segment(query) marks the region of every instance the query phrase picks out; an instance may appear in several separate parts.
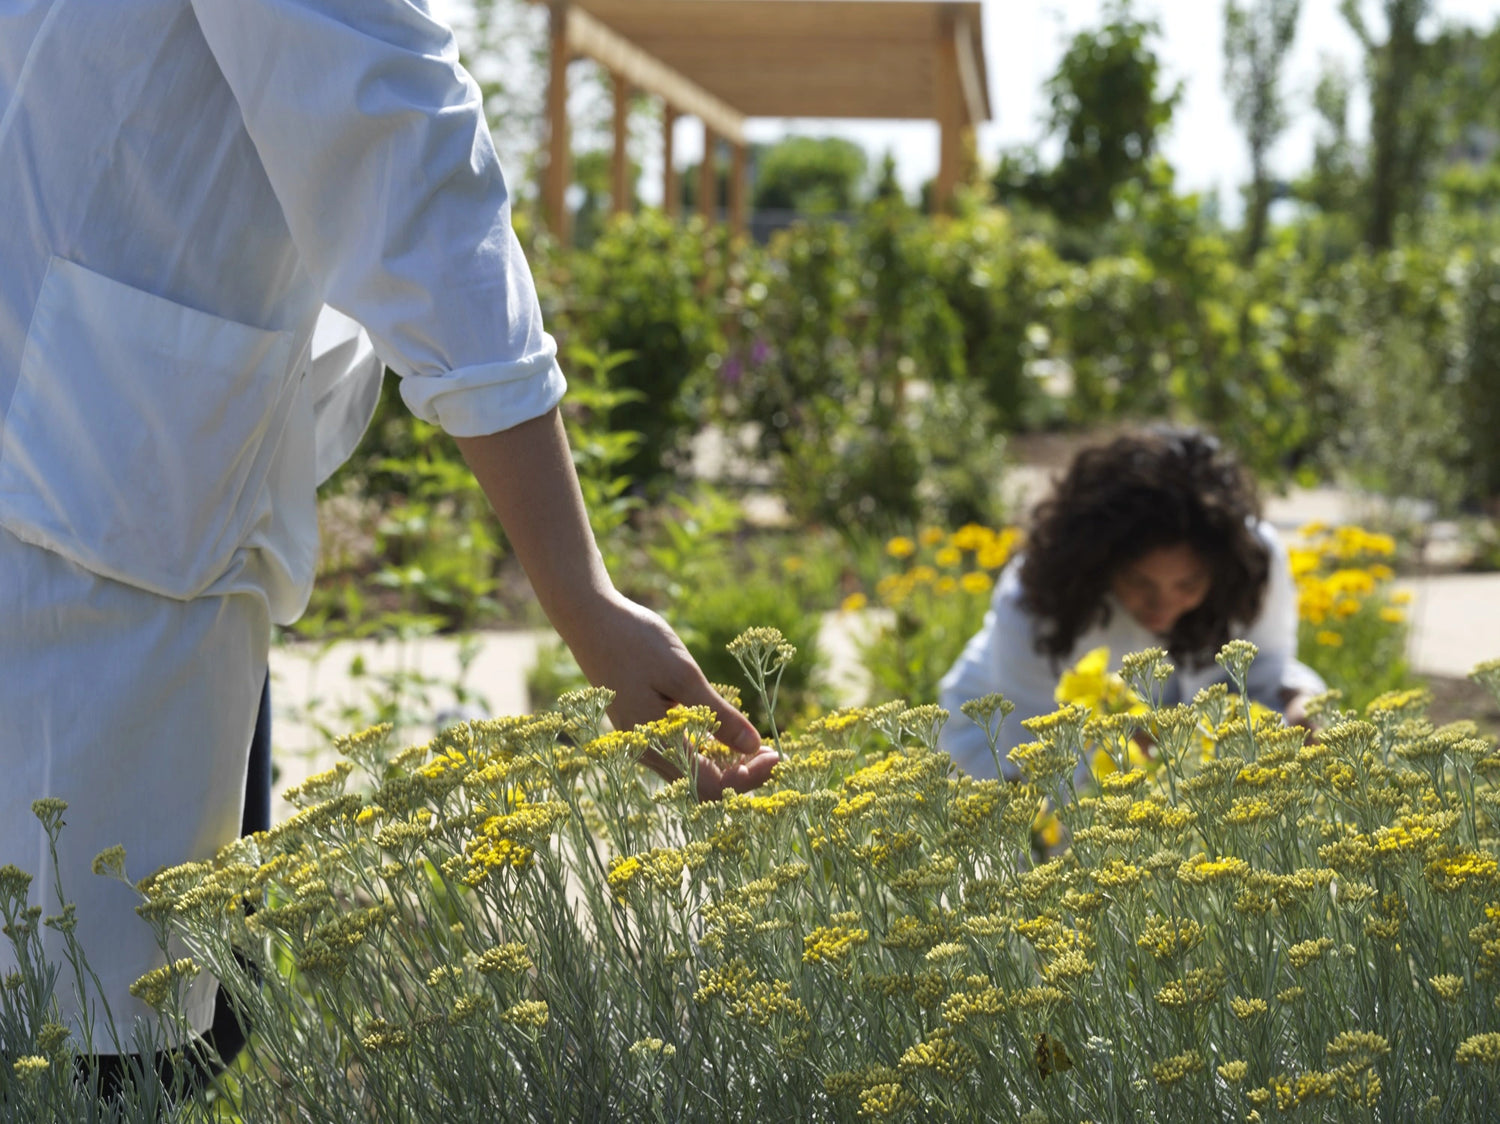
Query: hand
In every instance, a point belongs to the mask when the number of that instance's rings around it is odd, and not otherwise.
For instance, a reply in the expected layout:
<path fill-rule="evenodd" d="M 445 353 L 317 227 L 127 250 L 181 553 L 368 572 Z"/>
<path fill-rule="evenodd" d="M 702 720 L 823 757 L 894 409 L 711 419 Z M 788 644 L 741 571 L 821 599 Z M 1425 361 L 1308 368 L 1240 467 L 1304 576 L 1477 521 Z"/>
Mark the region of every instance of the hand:
<path fill-rule="evenodd" d="M 719 719 L 718 739 L 740 757 L 725 768 L 700 758 L 697 787 L 700 798 L 717 800 L 728 787 L 742 792 L 764 783 L 779 756 L 765 746 L 748 720 L 713 690 L 677 636 L 659 616 L 619 595 L 607 575 L 591 532 L 560 415 L 555 408 L 547 414 L 491 435 L 457 438 L 458 446 L 490 501 L 544 609 L 591 683 L 612 689 L 617 696 L 608 713 L 617 728 L 627 728 L 662 717 L 673 704 L 709 707 Z M 680 772 L 661 759 L 649 754 L 642 762 L 668 779 L 676 779 Z"/>
<path fill-rule="evenodd" d="M 697 788 L 699 799 L 718 800 L 728 788 L 742 793 L 765 783 L 779 758 L 773 748 L 761 744 L 760 736 L 747 718 L 714 691 L 681 641 L 661 616 L 613 592 L 586 614 L 586 623 L 576 635 L 564 637 L 591 683 L 612 689 L 616 697 L 608 712 L 616 728 L 625 729 L 662 717 L 672 705 L 708 706 L 720 720 L 716 739 L 740 756 L 732 764 L 720 766 L 700 755 L 697 768 Z M 652 751 L 641 762 L 666 779 L 675 780 L 682 775 L 678 769 Z"/>
<path fill-rule="evenodd" d="M 1317 733 L 1305 710 L 1310 694 L 1283 687 L 1280 696 L 1281 707 L 1287 727 L 1301 726 L 1307 730 L 1307 741 L 1311 742 L 1317 740 Z"/>

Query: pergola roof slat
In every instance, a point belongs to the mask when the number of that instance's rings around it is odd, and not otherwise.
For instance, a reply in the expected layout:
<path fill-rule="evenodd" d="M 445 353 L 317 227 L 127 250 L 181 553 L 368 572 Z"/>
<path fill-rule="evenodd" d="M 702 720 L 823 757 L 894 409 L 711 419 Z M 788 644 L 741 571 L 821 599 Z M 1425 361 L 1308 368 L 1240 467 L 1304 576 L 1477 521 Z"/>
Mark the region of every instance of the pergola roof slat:
<path fill-rule="evenodd" d="M 579 53 L 593 58 L 615 74 L 615 99 L 624 99 L 632 86 L 657 95 L 666 101 L 668 122 L 685 112 L 704 121 L 706 156 L 702 163 L 701 207 L 708 216 L 715 210 L 711 153 L 718 137 L 734 144 L 730 208 L 733 226 L 743 228 L 746 117 L 936 120 L 940 127 L 940 164 L 934 191 L 938 206 L 948 207 L 972 159 L 972 130 L 991 116 L 979 0 L 533 0 L 551 7 L 553 35 L 552 91 L 549 95 L 549 168 L 544 200 L 549 219 L 565 230 L 570 158 L 566 98 L 567 59 Z M 616 101 L 613 205 L 617 211 L 629 205 L 629 191 L 621 184 L 627 164 L 626 110 Z M 676 191 L 671 167 L 665 172 L 664 191 Z"/>
<path fill-rule="evenodd" d="M 592 58 L 623 77 L 630 85 L 667 99 L 680 110 L 705 120 L 717 133 L 740 144 L 744 144 L 744 115 L 673 68 L 670 62 L 647 52 L 621 36 L 575 5 L 567 10 L 567 41 L 572 50 Z"/>

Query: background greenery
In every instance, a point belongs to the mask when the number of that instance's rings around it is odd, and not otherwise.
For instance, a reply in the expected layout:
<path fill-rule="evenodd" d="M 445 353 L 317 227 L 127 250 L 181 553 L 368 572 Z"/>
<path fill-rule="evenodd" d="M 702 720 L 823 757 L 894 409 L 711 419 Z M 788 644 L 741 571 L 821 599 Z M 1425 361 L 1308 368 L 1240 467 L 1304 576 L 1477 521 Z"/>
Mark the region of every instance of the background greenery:
<path fill-rule="evenodd" d="M 1220 433 L 1271 488 L 1330 482 L 1389 499 L 1422 538 L 1424 519 L 1459 515 L 1469 562 L 1488 566 L 1500 555 L 1491 515 L 1500 501 L 1500 171 L 1500 30 L 1439 24 L 1428 0 L 1348 0 L 1341 9 L 1365 51 L 1359 74 L 1328 68 L 1310 99 L 1289 95 L 1281 72 L 1298 33 L 1298 0 L 1233 0 L 1225 5 L 1225 84 L 1251 160 L 1241 221 L 1227 223 L 1216 201 L 1182 191 L 1160 148 L 1181 100 L 1159 57 L 1160 28 L 1130 3 L 1114 3 L 1070 44 L 1046 86 L 1050 111 L 1034 146 L 997 153 L 945 217 L 902 195 L 889 160 L 874 170 L 848 142 L 801 137 L 755 150 L 755 207 L 799 212 L 794 224 L 755 242 L 645 209 L 608 219 L 607 85 L 580 63 L 576 242 L 563 246 L 533 223 L 528 194 L 535 159 L 519 162 L 517 224 L 573 386 L 565 408 L 600 541 L 622 586 L 667 614 L 707 665 L 719 660 L 723 635 L 754 619 L 787 631 L 878 582 L 884 541 L 924 527 L 1001 526 L 1024 514 L 1007 505 L 1007 454 L 1039 433 L 1079 437 L 1135 420 L 1195 421 Z M 500 535 L 446 437 L 412 420 L 389 393 L 371 435 L 325 496 L 326 570 L 303 634 L 321 636 L 540 622 Z M 540 50 L 541 24 L 528 4 L 483 0 L 461 35 L 507 146 L 535 153 L 540 104 L 500 61 Z M 1274 177 L 1266 155 L 1295 113 L 1316 114 L 1320 131 L 1312 163 L 1288 180 Z M 631 106 L 632 159 L 640 164 L 659 127 L 648 98 Z M 1371 123 L 1365 137 L 1350 128 L 1360 101 Z M 1397 567 L 1422 556 L 1404 547 Z"/>

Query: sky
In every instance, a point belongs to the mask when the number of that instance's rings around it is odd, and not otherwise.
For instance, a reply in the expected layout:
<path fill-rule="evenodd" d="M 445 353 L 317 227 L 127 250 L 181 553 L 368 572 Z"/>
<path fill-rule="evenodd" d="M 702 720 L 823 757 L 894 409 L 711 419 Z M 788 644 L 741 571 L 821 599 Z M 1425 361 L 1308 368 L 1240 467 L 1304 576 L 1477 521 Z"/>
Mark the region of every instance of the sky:
<path fill-rule="evenodd" d="M 1169 79 L 1183 83 L 1183 94 L 1162 150 L 1176 170 L 1181 191 L 1217 192 L 1226 218 L 1239 213 L 1239 187 L 1248 180 L 1248 156 L 1223 88 L 1222 0 L 1135 0 L 1137 12 L 1157 18 L 1163 34 L 1156 47 Z M 1003 147 L 1039 141 L 1046 107 L 1042 87 L 1056 67 L 1072 34 L 1101 22 L 1106 0 L 982 0 L 985 47 L 994 120 L 979 129 L 978 152 L 987 166 L 994 163 Z M 1271 156 L 1272 169 L 1281 176 L 1297 175 L 1310 164 L 1316 128 L 1310 100 L 1324 59 L 1335 60 L 1357 76 L 1361 49 L 1338 11 L 1338 0 L 1303 0 L 1297 35 L 1283 79 L 1292 122 Z M 937 126 L 932 123 L 754 119 L 746 127 L 751 140 L 769 142 L 789 134 L 845 136 L 869 150 L 873 168 L 887 150 L 895 155 L 899 179 L 910 195 L 937 172 L 939 139 Z M 1438 20 L 1489 26 L 1500 18 L 1500 0 L 1436 0 Z M 679 165 L 695 163 L 701 153 L 701 126 L 690 120 L 681 122 L 674 141 Z M 647 203 L 660 200 L 660 144 L 656 143 L 644 163 L 641 195 Z M 1365 126 L 1364 98 L 1356 94 L 1351 122 L 1358 136 Z M 434 8 L 440 15 L 462 0 L 434 0 Z M 1374 13 L 1378 0 L 1364 0 L 1367 10 Z"/>

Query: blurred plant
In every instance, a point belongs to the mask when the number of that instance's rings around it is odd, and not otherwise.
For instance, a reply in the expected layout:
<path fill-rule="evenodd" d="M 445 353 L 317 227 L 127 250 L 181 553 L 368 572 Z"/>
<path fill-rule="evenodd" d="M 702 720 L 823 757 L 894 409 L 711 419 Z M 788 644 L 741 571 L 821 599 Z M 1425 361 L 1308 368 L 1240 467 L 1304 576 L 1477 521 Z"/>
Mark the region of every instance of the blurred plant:
<path fill-rule="evenodd" d="M 614 217 L 587 252 L 578 252 L 566 258 L 567 280 L 557 285 L 568 298 L 554 309 L 553 326 L 569 343 L 581 345 L 596 354 L 628 353 L 630 359 L 609 365 L 609 382 L 615 389 L 634 392 L 630 400 L 619 400 L 610 408 L 611 428 L 640 436 L 622 470 L 641 489 L 660 491 L 686 465 L 692 439 L 702 425 L 711 372 L 721 361 L 726 347 L 714 296 L 724 290 L 724 249 L 698 220 L 679 226 L 658 211 Z"/>
<path fill-rule="evenodd" d="M 1274 187 L 1267 161 L 1270 151 L 1288 123 L 1281 88 L 1282 69 L 1295 36 L 1301 0 L 1253 0 L 1249 3 L 1226 0 L 1224 11 L 1225 87 L 1230 96 L 1236 121 L 1245 130 L 1251 165 L 1243 259 L 1251 262 L 1265 242 Z"/>
<path fill-rule="evenodd" d="M 709 680 L 739 688 L 749 702 L 748 716 L 764 731 L 771 719 L 750 692 L 726 646 L 742 629 L 745 620 L 761 620 L 780 630 L 802 655 L 785 671 L 781 689 L 783 712 L 801 716 L 824 703 L 823 662 L 819 649 L 819 616 L 808 610 L 809 603 L 826 594 L 809 586 L 807 571 L 799 560 L 745 550 L 736 539 L 744 517 L 739 506 L 711 489 L 702 489 L 694 499 L 678 500 L 674 510 L 663 515 L 644 545 L 652 573 L 659 576 L 655 599 Z"/>
<path fill-rule="evenodd" d="M 867 157 L 862 146 L 843 138 L 827 137 L 789 136 L 758 152 L 753 203 L 756 209 L 792 211 L 807 215 L 847 213 L 855 209 L 867 172 Z"/>
<path fill-rule="evenodd" d="M 1047 131 L 1061 141 L 1062 152 L 1055 166 L 1017 183 L 1005 179 L 995 185 L 1002 202 L 1013 194 L 1052 211 L 1066 224 L 1088 226 L 1111 218 L 1117 189 L 1146 172 L 1181 96 L 1181 85 L 1168 88 L 1152 41 L 1160 35 L 1156 22 L 1136 16 L 1128 0 L 1110 0 L 1102 27 L 1082 31 L 1073 37 L 1045 90 L 1051 108 Z"/>
<path fill-rule="evenodd" d="M 1388 535 L 1371 533 L 1354 526 L 1329 527 L 1313 523 L 1302 528 L 1299 541 L 1289 551 L 1299 596 L 1298 655 L 1352 706 L 1361 707 L 1382 692 L 1410 687 L 1411 679 L 1405 656 L 1408 627 L 1405 609 L 1410 595 L 1390 588 L 1394 574 L 1388 564 L 1395 551 L 1395 541 Z"/>
<path fill-rule="evenodd" d="M 1345 405 L 1338 440 L 1340 465 L 1353 483 L 1379 495 L 1404 502 L 1430 503 L 1437 513 L 1452 514 L 1464 494 L 1466 483 L 1461 468 L 1468 454 L 1460 388 L 1452 382 L 1444 354 L 1434 352 L 1418 330 L 1396 321 L 1352 338 L 1341 353 L 1331 375 Z"/>
<path fill-rule="evenodd" d="M 858 644 L 860 663 L 869 678 L 871 697 L 897 697 L 924 704 L 937 699 L 939 680 L 953 664 L 985 615 L 997 574 L 1009 560 L 1019 542 L 1019 532 L 1009 527 L 998 531 L 971 523 L 950 534 L 935 526 L 922 527 L 913 537 L 898 534 L 885 544 L 885 571 L 875 584 L 873 601 L 864 591 L 849 595 L 842 607 L 848 613 L 873 606 L 886 612 L 870 622 L 874 632 Z"/>

